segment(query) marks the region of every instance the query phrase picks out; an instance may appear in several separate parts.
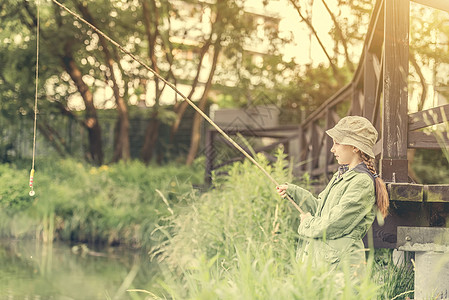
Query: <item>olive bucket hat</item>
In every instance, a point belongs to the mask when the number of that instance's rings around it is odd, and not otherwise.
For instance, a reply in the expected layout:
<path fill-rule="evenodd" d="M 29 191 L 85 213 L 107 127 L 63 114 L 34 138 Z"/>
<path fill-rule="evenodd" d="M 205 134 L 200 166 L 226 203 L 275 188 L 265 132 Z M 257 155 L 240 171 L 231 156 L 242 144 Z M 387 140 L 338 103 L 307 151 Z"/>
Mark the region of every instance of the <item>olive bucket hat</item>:
<path fill-rule="evenodd" d="M 373 148 L 377 140 L 378 132 L 368 119 L 360 116 L 348 116 L 343 118 L 332 128 L 325 132 L 338 143 L 344 145 L 348 145 L 353 146 L 357 148 L 371 157 L 375 158 Z"/>

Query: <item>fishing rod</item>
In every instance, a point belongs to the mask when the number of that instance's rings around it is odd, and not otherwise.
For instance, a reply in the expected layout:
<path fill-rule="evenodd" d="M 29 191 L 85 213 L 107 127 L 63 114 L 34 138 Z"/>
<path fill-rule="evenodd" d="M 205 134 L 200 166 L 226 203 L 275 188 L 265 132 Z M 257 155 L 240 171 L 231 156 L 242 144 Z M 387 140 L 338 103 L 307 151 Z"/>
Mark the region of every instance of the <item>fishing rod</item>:
<path fill-rule="evenodd" d="M 95 31 L 115 46 L 119 48 L 123 52 L 131 57 L 131 58 L 142 66 L 167 85 L 180 96 L 206 120 L 210 124 L 228 141 L 237 149 L 247 158 L 261 170 L 265 176 L 269 178 L 271 182 L 277 186 L 279 186 L 279 184 L 259 163 L 238 144 L 227 134 L 212 120 L 199 108 L 187 97 L 181 92 L 170 82 L 165 79 L 149 66 L 143 62 L 134 55 L 93 25 L 77 14 L 66 7 L 62 4 L 55 0 L 51 1 L 85 24 Z M 285 194 L 287 198 L 296 209 L 302 214 L 304 214 L 303 210 L 299 206 L 291 197 Z"/>

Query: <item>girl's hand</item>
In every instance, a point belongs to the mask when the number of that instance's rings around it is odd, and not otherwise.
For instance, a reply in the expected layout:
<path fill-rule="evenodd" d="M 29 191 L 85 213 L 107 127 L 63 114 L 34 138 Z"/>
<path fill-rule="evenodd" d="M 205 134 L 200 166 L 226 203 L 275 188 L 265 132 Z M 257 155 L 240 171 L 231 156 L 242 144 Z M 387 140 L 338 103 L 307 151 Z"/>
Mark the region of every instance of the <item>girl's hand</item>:
<path fill-rule="evenodd" d="M 287 196 L 286 191 L 288 187 L 288 185 L 284 184 L 282 185 L 280 185 L 276 187 L 277 191 L 282 198 L 285 198 Z"/>
<path fill-rule="evenodd" d="M 302 222 L 304 222 L 302 221 L 310 216 L 312 215 L 308 212 L 304 214 L 302 214 L 300 215 L 301 221 Z"/>

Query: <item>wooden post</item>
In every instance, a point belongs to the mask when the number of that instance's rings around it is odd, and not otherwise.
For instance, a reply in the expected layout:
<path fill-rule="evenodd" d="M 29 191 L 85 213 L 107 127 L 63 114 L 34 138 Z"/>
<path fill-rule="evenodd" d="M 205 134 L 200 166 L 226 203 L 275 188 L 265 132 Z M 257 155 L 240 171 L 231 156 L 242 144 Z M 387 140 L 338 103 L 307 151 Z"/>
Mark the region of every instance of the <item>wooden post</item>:
<path fill-rule="evenodd" d="M 312 130 L 311 143 L 312 144 L 311 157 L 312 162 L 311 175 L 313 170 L 319 167 L 320 150 L 320 146 L 321 136 L 318 129 L 319 124 L 318 126 L 317 122 L 312 122 L 311 126 Z"/>
<path fill-rule="evenodd" d="M 315 140 L 316 140 L 314 128 L 315 127 L 313 120 L 309 125 L 308 130 L 308 134 L 309 138 L 307 148 L 308 146 L 307 165 L 307 172 L 311 175 L 314 168 L 314 150 L 316 149 L 314 146 Z"/>
<path fill-rule="evenodd" d="M 363 86 L 364 100 L 364 104 L 363 108 L 362 115 L 368 119 L 374 124 L 375 123 L 372 119 L 373 111 L 375 107 L 376 96 L 377 80 L 374 69 L 374 61 L 372 52 L 366 51 L 364 59 L 364 81 Z"/>
<path fill-rule="evenodd" d="M 324 132 L 325 136 L 324 144 L 325 158 L 325 175 L 329 180 L 328 175 L 329 177 L 329 172 L 328 168 L 329 164 L 333 158 L 333 154 L 331 154 L 330 150 L 331 150 L 333 143 L 332 138 L 325 133 Z M 335 123 L 335 116 L 334 118 L 335 111 L 335 107 L 331 107 L 326 109 L 326 129 L 330 129 L 330 128 L 334 127 Z"/>
<path fill-rule="evenodd" d="M 307 160 L 307 148 L 308 146 L 306 142 L 305 134 L 304 130 L 303 125 L 300 125 L 299 129 L 299 133 L 298 137 L 299 141 L 299 158 L 300 168 L 298 168 L 302 171 L 305 171 L 306 169 L 305 161 Z"/>
<path fill-rule="evenodd" d="M 362 93 L 360 89 L 358 88 L 356 83 L 353 83 L 352 86 L 352 113 L 350 114 L 358 116 L 362 115 L 362 108 L 361 103 L 363 100 L 364 95 Z"/>
<path fill-rule="evenodd" d="M 209 185 L 212 183 L 212 179 L 213 161 L 215 156 L 214 141 L 214 130 L 210 129 L 209 128 L 206 132 L 205 141 L 205 155 L 206 159 L 205 164 L 206 164 L 205 169 L 205 184 Z"/>
<path fill-rule="evenodd" d="M 385 50 L 383 92 L 384 97 L 383 101 L 382 120 L 382 149 L 380 165 L 381 176 L 385 181 L 394 182 L 408 182 L 407 151 L 408 115 L 408 92 L 407 88 L 408 78 L 409 30 L 409 0 L 385 0 L 385 7 L 384 48 Z"/>

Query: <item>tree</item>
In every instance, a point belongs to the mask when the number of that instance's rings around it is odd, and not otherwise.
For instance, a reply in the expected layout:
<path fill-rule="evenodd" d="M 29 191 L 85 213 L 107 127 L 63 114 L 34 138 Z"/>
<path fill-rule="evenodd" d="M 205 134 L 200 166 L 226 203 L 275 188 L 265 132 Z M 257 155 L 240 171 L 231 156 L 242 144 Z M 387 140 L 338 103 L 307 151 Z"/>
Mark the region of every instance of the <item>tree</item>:
<path fill-rule="evenodd" d="M 69 104 L 78 93 L 84 105 L 85 119 L 81 122 L 88 133 L 88 145 L 87 158 L 96 164 L 103 163 L 102 135 L 97 113 L 97 106 L 101 107 L 105 105 L 108 100 L 102 103 L 95 94 L 98 89 L 106 90 L 110 88 L 113 92 L 114 102 L 118 112 L 117 125 L 112 161 L 130 158 L 128 130 L 129 126 L 129 120 L 127 108 L 128 86 L 124 82 L 130 75 L 125 73 L 120 63 L 118 52 L 102 37 L 54 4 L 46 5 L 41 3 L 41 49 L 40 53 L 41 63 L 48 71 L 40 76 L 42 96 L 43 100 L 47 100 L 49 105 L 72 118 L 78 120 Z M 92 3 L 89 8 L 84 2 L 73 0 L 75 7 L 69 7 L 73 10 L 79 9 L 81 15 L 91 23 L 101 29 L 105 26 L 107 35 L 112 35 L 112 31 L 118 34 L 123 33 L 122 38 L 126 40 L 127 30 L 119 26 L 108 26 L 118 21 L 117 14 L 113 14 L 112 4 L 108 1 Z M 11 3 L 3 17 L 5 21 L 12 24 L 16 23 L 28 29 L 27 35 L 32 39 L 35 35 L 37 21 L 36 16 L 36 8 L 26 0 L 20 3 Z M 133 19 L 132 14 L 125 11 L 119 15 L 124 19 Z M 13 71 L 14 67 L 12 63 L 7 62 L 5 70 Z M 49 126 L 40 126 L 43 135 L 51 137 L 44 129 Z M 90 10 L 95 10 L 97 18 L 92 17 Z M 57 133 L 54 127 L 50 132 Z M 18 47 L 24 47 L 25 42 Z M 73 91 L 74 86 L 77 93 Z"/>
<path fill-rule="evenodd" d="M 181 6 L 172 5 L 168 2 L 157 3 L 149 0 L 142 0 L 143 23 L 148 45 L 148 56 L 152 67 L 167 79 L 183 87 L 186 92 L 187 97 L 197 102 L 200 109 L 205 109 L 211 89 L 220 93 L 228 89 L 220 82 L 234 82 L 236 86 L 229 88 L 235 91 L 242 88 L 240 75 L 253 66 L 244 62 L 245 43 L 249 40 L 255 40 L 253 33 L 256 29 L 257 24 L 244 13 L 244 1 L 218 1 L 214 3 L 191 1 L 184 1 L 185 5 Z M 154 77 L 153 84 L 154 105 L 152 111 L 152 117 L 147 129 L 147 134 L 143 151 L 144 159 L 147 163 L 151 158 L 151 150 L 157 138 L 158 115 L 160 111 L 160 100 L 164 86 Z M 187 161 L 188 165 L 192 162 L 198 150 L 200 138 L 201 117 L 197 114 L 194 118 L 191 137 L 191 143 Z M 188 106 L 188 102 L 180 101 L 175 97 L 174 110 L 176 117 L 171 129 L 171 138 L 172 142 Z M 281 40 L 274 35 L 271 44 L 279 43 Z M 272 72 L 279 73 L 274 67 Z M 198 18 L 203 21 L 197 23 Z"/>
<path fill-rule="evenodd" d="M 108 69 L 108 73 L 105 73 L 105 78 L 111 83 L 118 115 L 114 143 L 114 151 L 112 161 L 116 162 L 121 159 L 126 160 L 130 159 L 129 128 L 129 123 L 128 106 L 120 90 L 119 82 L 116 73 L 120 73 L 122 78 L 124 74 L 123 69 L 120 68 L 120 59 L 116 52 L 110 50 L 111 46 L 108 42 L 102 35 L 97 34 L 101 48 L 104 55 L 104 62 Z M 75 5 L 80 12 L 84 19 L 97 28 L 101 29 L 92 15 L 86 3 L 74 0 Z M 107 5 L 103 5 L 108 9 L 112 8 Z M 107 24 L 110 19 L 102 22 Z M 109 32 L 110 36 L 113 33 Z M 101 27 L 108 27 L 106 25 Z"/>
<path fill-rule="evenodd" d="M 76 118 L 68 107 L 68 99 L 72 94 L 70 90 L 71 83 L 75 86 L 80 95 L 85 106 L 85 118 L 82 123 L 88 132 L 89 144 L 88 158 L 97 164 L 101 164 L 103 160 L 103 154 L 101 142 L 101 130 L 93 101 L 93 94 L 83 76 L 83 69 L 75 57 L 76 53 L 80 50 L 80 39 L 81 35 L 78 29 L 60 13 L 59 9 L 52 10 L 51 6 L 41 5 L 41 19 L 54 13 L 53 22 L 41 22 L 40 33 L 41 37 L 40 44 L 40 51 L 41 63 L 39 93 L 41 110 L 50 111 L 60 110 L 65 114 L 69 114 Z M 22 36 L 21 41 L 1 50 L 3 56 L 15 56 L 10 55 L 21 49 L 34 56 L 34 57 L 16 55 L 16 59 L 6 59 L 2 74 L 3 82 L 10 82 L 12 87 L 16 77 L 23 78 L 30 77 L 29 69 L 22 66 L 34 66 L 36 53 L 35 42 L 37 20 L 35 7 L 27 1 L 13 2 L 6 4 L 7 9 L 1 17 L 6 24 L 13 25 L 7 33 L 13 36 Z M 31 115 L 32 109 L 30 102 L 22 100 L 24 98 L 13 88 L 8 91 L 16 104 L 15 109 L 23 111 L 23 114 Z M 51 141 L 57 130 L 48 124 L 42 124 L 42 119 L 38 128 Z M 34 88 L 34 79 L 21 83 L 21 88 L 29 91 Z M 47 92 L 46 88 L 48 80 L 53 82 L 53 90 L 59 90 L 59 93 Z M 24 65 L 16 64 L 20 59 Z M 60 76 L 64 72 L 69 76 Z M 57 144 L 52 143 L 54 147 L 58 148 Z M 59 148 L 58 153 L 64 154 Z M 31 43 L 26 41 L 34 41 L 34 45 Z"/>

